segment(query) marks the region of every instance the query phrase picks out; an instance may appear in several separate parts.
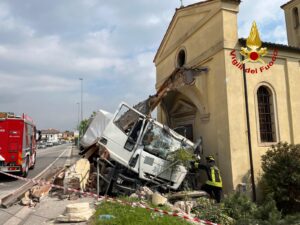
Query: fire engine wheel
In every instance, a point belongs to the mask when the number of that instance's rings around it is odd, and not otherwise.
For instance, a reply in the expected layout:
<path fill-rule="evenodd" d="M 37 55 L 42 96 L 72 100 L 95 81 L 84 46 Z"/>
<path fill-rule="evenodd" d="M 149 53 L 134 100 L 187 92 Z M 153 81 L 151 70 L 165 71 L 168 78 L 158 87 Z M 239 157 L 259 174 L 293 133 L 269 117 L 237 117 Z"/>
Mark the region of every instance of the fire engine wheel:
<path fill-rule="evenodd" d="M 32 164 L 30 168 L 28 169 L 34 169 L 36 162 L 36 153 L 34 153 L 33 158 Z"/>
<path fill-rule="evenodd" d="M 26 159 L 26 163 L 24 171 L 22 172 L 22 176 L 25 177 L 27 177 L 29 169 L 29 158 L 27 155 Z"/>

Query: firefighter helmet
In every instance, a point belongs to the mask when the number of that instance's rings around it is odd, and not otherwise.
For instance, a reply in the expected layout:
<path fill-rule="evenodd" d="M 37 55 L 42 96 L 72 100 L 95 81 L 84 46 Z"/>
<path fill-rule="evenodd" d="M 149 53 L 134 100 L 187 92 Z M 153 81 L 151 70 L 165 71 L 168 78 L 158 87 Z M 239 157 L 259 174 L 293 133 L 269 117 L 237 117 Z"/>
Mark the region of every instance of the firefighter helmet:
<path fill-rule="evenodd" d="M 210 155 L 211 156 L 207 156 L 206 159 L 208 162 L 215 162 L 215 161 L 214 157 Z"/>

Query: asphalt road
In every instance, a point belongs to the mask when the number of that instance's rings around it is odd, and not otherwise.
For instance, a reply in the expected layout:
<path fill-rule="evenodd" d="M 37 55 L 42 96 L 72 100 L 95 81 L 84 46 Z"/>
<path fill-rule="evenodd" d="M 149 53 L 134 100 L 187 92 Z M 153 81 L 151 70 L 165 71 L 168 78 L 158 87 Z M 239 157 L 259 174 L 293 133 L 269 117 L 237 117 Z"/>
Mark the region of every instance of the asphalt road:
<path fill-rule="evenodd" d="M 71 151 L 72 147 L 70 143 L 58 146 L 51 147 L 44 149 L 38 149 L 37 154 L 37 158 L 36 165 L 34 169 L 29 171 L 28 178 L 33 178 L 40 174 L 43 171 L 50 172 L 55 170 L 58 168 L 63 168 L 66 162 L 66 160 L 70 158 Z M 23 207 L 17 204 L 7 209 L 0 208 L 0 225 L 6 225 L 9 220 L 10 224 L 18 224 L 17 220 L 21 219 L 17 217 L 22 217 L 22 215 L 17 215 L 20 210 Z M 27 182 L 25 181 L 19 180 L 5 176 L 6 175 L 0 175 L 0 198 L 15 190 Z M 15 223 L 11 219 L 15 217 L 16 221 Z"/>

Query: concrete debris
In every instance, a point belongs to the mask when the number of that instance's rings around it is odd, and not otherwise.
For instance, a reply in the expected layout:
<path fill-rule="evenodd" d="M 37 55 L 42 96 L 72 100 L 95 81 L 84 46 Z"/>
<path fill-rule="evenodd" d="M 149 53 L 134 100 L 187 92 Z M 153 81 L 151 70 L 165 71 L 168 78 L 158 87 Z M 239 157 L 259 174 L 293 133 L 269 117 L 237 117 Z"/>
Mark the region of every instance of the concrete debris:
<path fill-rule="evenodd" d="M 30 193 L 28 190 L 24 195 L 24 196 L 21 200 L 21 205 L 25 206 L 29 206 L 33 204 L 33 202 L 30 197 Z"/>
<path fill-rule="evenodd" d="M 42 198 L 48 195 L 50 190 L 51 190 L 51 185 L 49 184 L 45 185 L 40 185 L 32 187 L 30 191 L 31 193 L 31 198 L 35 201 L 39 202 L 41 198 Z"/>
<path fill-rule="evenodd" d="M 63 182 L 65 175 L 65 171 L 61 171 L 55 178 L 53 183 L 56 185 L 61 186 L 63 186 Z"/>
<path fill-rule="evenodd" d="M 153 191 L 149 188 L 147 186 L 143 186 L 139 188 L 136 192 L 137 193 L 133 193 L 130 197 L 135 197 L 143 199 L 151 200 L 152 199 Z"/>
<path fill-rule="evenodd" d="M 179 213 L 187 214 L 191 215 L 191 212 L 192 208 L 196 207 L 199 205 L 196 200 L 192 200 L 203 196 L 207 197 L 208 196 L 206 192 L 200 191 L 186 191 L 175 193 L 170 194 L 166 197 L 158 192 L 153 192 L 149 187 L 145 186 L 139 188 L 136 192 L 130 195 L 131 198 L 136 198 L 150 200 L 152 201 L 152 204 L 160 206 L 163 205 L 168 207 L 173 211 Z M 169 200 L 173 200 L 174 205 L 167 200 Z"/>
<path fill-rule="evenodd" d="M 196 201 L 176 201 L 174 205 L 173 210 L 177 210 L 179 209 L 183 211 L 188 214 L 192 213 L 191 212 L 191 209 L 199 205 L 198 204 Z"/>
<path fill-rule="evenodd" d="M 66 171 L 64 181 L 64 187 L 65 189 L 70 188 L 79 189 L 83 191 L 85 190 L 87 182 L 89 178 L 90 166 L 90 164 L 88 160 L 83 158 L 79 160 Z"/>
<path fill-rule="evenodd" d="M 41 199 L 49 194 L 50 189 L 51 191 L 51 185 L 49 184 L 45 184 L 47 185 L 39 185 L 33 186 L 30 190 L 25 193 L 23 198 L 21 200 L 21 205 L 28 206 L 32 207 L 36 205 L 36 202 L 40 202 Z"/>
<path fill-rule="evenodd" d="M 158 192 L 154 192 L 156 193 L 153 193 L 152 198 L 152 203 L 155 205 L 159 205 L 157 206 L 164 205 L 167 203 L 167 198 L 166 198 L 159 193 Z"/>
<path fill-rule="evenodd" d="M 141 187 L 137 190 L 135 190 L 137 191 L 129 196 L 129 197 L 134 198 L 145 199 L 150 200 L 152 199 L 153 191 L 149 188 L 147 186 L 143 186 Z"/>
<path fill-rule="evenodd" d="M 83 203 L 78 203 L 70 204 L 66 206 L 66 209 L 64 214 L 57 217 L 57 221 L 62 222 L 84 222 L 88 220 L 92 216 L 95 211 L 95 210 L 90 208 L 89 203 L 85 202 Z"/>
<path fill-rule="evenodd" d="M 97 173 L 95 172 L 94 172 L 90 173 L 90 175 L 88 181 L 86 185 L 86 191 L 91 192 L 96 192 L 97 177 Z"/>

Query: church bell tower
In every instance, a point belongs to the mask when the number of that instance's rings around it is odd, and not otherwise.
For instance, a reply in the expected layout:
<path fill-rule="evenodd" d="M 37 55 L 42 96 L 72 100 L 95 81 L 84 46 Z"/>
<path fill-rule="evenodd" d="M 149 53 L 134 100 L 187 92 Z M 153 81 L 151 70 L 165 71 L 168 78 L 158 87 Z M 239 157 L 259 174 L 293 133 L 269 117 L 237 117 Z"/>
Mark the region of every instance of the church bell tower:
<path fill-rule="evenodd" d="M 288 45 L 296 47 L 300 47 L 300 0 L 292 0 L 281 6 L 285 13 L 285 17 L 287 32 L 288 41 Z"/>

